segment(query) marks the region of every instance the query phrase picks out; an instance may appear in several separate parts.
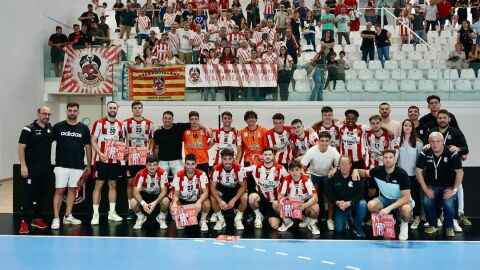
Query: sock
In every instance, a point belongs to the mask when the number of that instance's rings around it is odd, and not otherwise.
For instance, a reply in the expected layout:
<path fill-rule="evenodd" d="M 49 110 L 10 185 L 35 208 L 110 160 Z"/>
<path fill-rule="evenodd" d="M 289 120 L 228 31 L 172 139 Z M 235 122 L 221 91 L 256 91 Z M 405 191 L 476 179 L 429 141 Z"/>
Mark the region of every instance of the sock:
<path fill-rule="evenodd" d="M 144 214 L 140 211 L 137 213 L 136 214 L 139 219 L 144 219 L 145 218 Z"/>
<path fill-rule="evenodd" d="M 458 214 L 463 214 L 464 212 L 464 192 L 463 187 L 461 184 L 460 186 L 457 193 L 458 201 Z"/>
<path fill-rule="evenodd" d="M 126 200 L 128 201 L 128 209 L 131 210 L 131 199 Z"/>
<path fill-rule="evenodd" d="M 93 210 L 94 214 L 99 214 L 99 205 L 97 204 L 93 204 Z"/>
<path fill-rule="evenodd" d="M 208 212 L 204 212 L 202 211 L 200 220 L 203 221 L 205 221 L 208 214 Z"/>
<path fill-rule="evenodd" d="M 310 217 L 305 217 L 304 221 L 306 224 L 310 224 L 311 221 Z"/>
<path fill-rule="evenodd" d="M 289 218 L 284 218 L 283 220 L 284 224 L 289 223 L 290 223 L 293 221 Z"/>
<path fill-rule="evenodd" d="M 234 218 L 238 219 L 236 218 L 240 219 L 243 219 L 243 214 L 245 213 L 238 211 L 237 210 L 236 217 Z"/>
<path fill-rule="evenodd" d="M 165 220 L 166 218 L 166 213 L 161 212 L 158 214 L 159 218 L 160 219 L 161 219 Z"/>
<path fill-rule="evenodd" d="M 254 212 L 257 217 L 263 216 L 262 215 L 259 209 L 255 209 Z"/>
<path fill-rule="evenodd" d="M 116 203 L 109 203 L 110 207 L 110 212 L 115 212 Z"/>
<path fill-rule="evenodd" d="M 224 220 L 224 217 L 221 211 L 215 213 L 217 216 L 218 220 Z"/>

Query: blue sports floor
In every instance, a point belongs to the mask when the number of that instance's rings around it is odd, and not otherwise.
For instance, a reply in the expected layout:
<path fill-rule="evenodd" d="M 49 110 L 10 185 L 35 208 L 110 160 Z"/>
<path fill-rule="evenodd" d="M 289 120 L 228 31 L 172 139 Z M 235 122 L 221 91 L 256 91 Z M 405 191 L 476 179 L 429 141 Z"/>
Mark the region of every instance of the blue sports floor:
<path fill-rule="evenodd" d="M 432 269 L 480 269 L 480 242 L 447 241 L 413 241 L 401 242 L 397 241 L 305 240 L 285 240 L 241 239 L 236 242 L 223 242 L 213 239 L 117 237 L 100 237 L 26 236 L 0 236 L 0 269 L 64 269 L 68 270 L 87 269 L 143 269 L 262 269 L 287 269 L 291 270 L 304 269 Z"/>

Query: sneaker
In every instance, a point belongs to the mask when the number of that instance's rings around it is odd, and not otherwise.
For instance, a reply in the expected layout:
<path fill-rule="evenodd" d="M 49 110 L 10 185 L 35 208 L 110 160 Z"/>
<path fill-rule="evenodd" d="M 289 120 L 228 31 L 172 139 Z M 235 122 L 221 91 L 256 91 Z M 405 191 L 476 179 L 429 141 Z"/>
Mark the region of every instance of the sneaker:
<path fill-rule="evenodd" d="M 54 230 L 58 230 L 60 227 L 60 219 L 58 218 L 54 218 L 51 225 L 51 229 Z"/>
<path fill-rule="evenodd" d="M 454 232 L 462 232 L 463 230 L 459 225 L 458 221 L 455 219 L 453 221 L 453 228 Z"/>
<path fill-rule="evenodd" d="M 201 220 L 200 223 L 200 230 L 203 232 L 205 232 L 209 230 L 206 220 Z"/>
<path fill-rule="evenodd" d="M 316 222 L 311 222 L 307 225 L 308 227 L 308 228 L 312 233 L 312 234 L 316 235 L 320 235 L 320 231 L 315 223 Z M 292 223 L 293 225 L 293 222 Z"/>
<path fill-rule="evenodd" d="M 454 237 L 455 235 L 454 229 L 452 228 L 447 228 L 446 231 L 446 236 L 449 237 Z"/>
<path fill-rule="evenodd" d="M 263 215 L 258 215 L 258 216 L 256 215 L 254 222 L 254 227 L 257 228 L 262 228 L 263 226 L 263 219 L 264 219 Z"/>
<path fill-rule="evenodd" d="M 417 230 L 420 224 L 420 218 L 418 217 L 416 217 L 410 227 L 410 229 L 415 230 Z"/>
<path fill-rule="evenodd" d="M 219 230 L 220 230 L 225 227 L 226 227 L 226 223 L 224 219 L 219 219 L 216 223 L 214 227 L 214 230 L 218 231 Z"/>
<path fill-rule="evenodd" d="M 327 227 L 329 231 L 334 231 L 335 229 L 335 225 L 333 220 L 332 219 L 328 219 L 327 222 Z"/>
<path fill-rule="evenodd" d="M 127 220 L 133 220 L 137 218 L 137 215 L 133 212 L 134 211 L 130 209 L 129 208 L 128 213 L 126 217 Z"/>
<path fill-rule="evenodd" d="M 137 218 L 137 219 L 133 227 L 133 229 L 137 230 L 141 229 L 143 224 L 144 224 L 147 219 L 146 217 L 142 218 Z"/>
<path fill-rule="evenodd" d="M 287 231 L 294 223 L 290 218 L 285 218 L 282 225 L 277 229 L 278 231 L 283 232 Z"/>
<path fill-rule="evenodd" d="M 311 223 L 309 222 L 314 222 L 314 220 L 310 219 L 312 218 L 306 217 L 305 218 L 301 223 L 300 221 L 299 226 L 300 228 L 304 228 L 309 227 L 307 226 Z"/>
<path fill-rule="evenodd" d="M 118 222 L 122 221 L 123 219 L 123 218 L 119 216 L 116 212 L 117 211 L 109 211 L 108 214 L 108 220 L 112 220 Z"/>
<path fill-rule="evenodd" d="M 400 231 L 398 239 L 402 241 L 404 241 L 408 239 L 408 223 L 402 221 L 400 225 Z"/>
<path fill-rule="evenodd" d="M 214 223 L 216 223 L 218 221 L 218 217 L 217 217 L 216 213 L 213 213 L 210 218 L 209 222 Z"/>
<path fill-rule="evenodd" d="M 358 238 L 365 238 L 366 236 L 364 231 L 362 227 L 360 227 L 356 229 L 355 230 L 354 232 L 355 234 Z"/>
<path fill-rule="evenodd" d="M 93 214 L 92 220 L 91 221 L 91 225 L 98 225 L 99 223 L 99 214 L 97 213 L 98 214 Z"/>
<path fill-rule="evenodd" d="M 26 222 L 22 220 L 20 226 L 19 233 L 22 234 L 28 234 L 29 232 L 29 230 L 27 222 Z"/>
<path fill-rule="evenodd" d="M 32 227 L 40 229 L 46 229 L 48 226 L 48 224 L 44 221 L 41 219 L 34 219 L 33 221 L 32 219 L 31 225 Z"/>
<path fill-rule="evenodd" d="M 183 226 L 177 226 L 177 230 L 182 230 L 186 227 Z"/>
<path fill-rule="evenodd" d="M 163 213 L 161 213 L 157 215 L 156 220 L 159 224 L 160 225 L 160 229 L 167 229 L 168 227 L 167 223 L 166 225 L 165 214 Z"/>
<path fill-rule="evenodd" d="M 431 226 L 427 227 L 424 230 L 425 233 L 428 234 L 433 234 L 437 232 L 438 230 L 438 228 Z"/>
<path fill-rule="evenodd" d="M 238 230 L 244 230 L 244 226 L 242 222 L 242 219 L 240 218 L 235 217 L 234 221 L 234 225 L 237 231 Z"/>
<path fill-rule="evenodd" d="M 472 224 L 470 220 L 466 217 L 464 213 L 460 213 L 459 215 L 459 219 L 457 220 L 461 223 L 460 224 L 467 226 L 471 226 Z"/>
<path fill-rule="evenodd" d="M 442 227 L 443 225 L 441 219 L 439 219 L 441 218 L 437 219 L 437 225 L 438 227 Z"/>
<path fill-rule="evenodd" d="M 81 220 L 77 219 L 76 219 L 72 214 L 66 217 L 64 217 L 63 222 L 63 224 L 69 224 L 78 225 L 82 224 Z"/>

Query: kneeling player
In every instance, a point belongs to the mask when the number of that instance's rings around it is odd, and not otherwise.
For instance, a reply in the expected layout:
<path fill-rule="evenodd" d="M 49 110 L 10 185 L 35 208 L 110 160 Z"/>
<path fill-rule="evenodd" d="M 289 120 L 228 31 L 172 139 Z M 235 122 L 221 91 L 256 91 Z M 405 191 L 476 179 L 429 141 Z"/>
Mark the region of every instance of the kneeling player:
<path fill-rule="evenodd" d="M 186 154 L 185 161 L 184 170 L 179 171 L 175 176 L 171 184 L 173 193 L 172 204 L 171 202 L 170 210 L 173 214 L 173 209 L 180 205 L 195 204 L 196 208 L 201 210 L 200 227 L 201 231 L 208 231 L 206 219 L 211 207 L 209 199 L 209 190 L 208 178 L 204 171 L 197 169 L 196 158 L 194 154 Z M 183 227 L 179 227 L 176 229 L 183 229 Z"/>
<path fill-rule="evenodd" d="M 212 207 L 218 219 L 214 227 L 215 230 L 220 230 L 227 225 L 226 224 L 222 212 L 237 206 L 237 210 L 234 222 L 235 227 L 238 231 L 245 229 L 242 223 L 243 213 L 245 211 L 247 204 L 247 195 L 246 191 L 247 187 L 246 177 L 243 169 L 240 164 L 234 162 L 234 152 L 229 149 L 223 149 L 220 153 L 221 159 L 221 163 L 215 166 L 212 170 L 211 175 L 210 198 L 212 205 Z"/>
<path fill-rule="evenodd" d="M 263 161 L 249 167 L 244 168 L 246 172 L 251 172 L 256 184 L 256 192 L 251 193 L 248 198 L 250 207 L 254 210 L 255 216 L 254 224 L 255 228 L 262 228 L 264 215 L 269 217 L 268 221 L 272 229 L 277 229 L 280 225 L 280 216 L 274 211 L 272 203 L 277 199 L 279 186 L 284 177 L 288 175 L 287 171 L 285 170 L 283 166 L 275 162 L 274 148 L 269 147 L 263 148 Z"/>
<path fill-rule="evenodd" d="M 313 234 L 317 235 L 321 234 L 315 223 L 319 213 L 319 206 L 317 203 L 318 199 L 315 187 L 310 179 L 307 175 L 302 175 L 302 167 L 300 163 L 294 160 L 288 165 L 289 175 L 285 177 L 281 185 L 278 197 L 278 201 L 273 202 L 273 208 L 279 215 L 280 211 L 280 200 L 284 197 L 292 198 L 293 197 L 299 198 L 302 203 L 302 210 L 305 217 L 304 221 L 300 223 L 300 227 L 307 227 Z M 283 224 L 277 229 L 280 231 L 287 231 L 293 224 L 292 218 L 283 218 Z"/>
<path fill-rule="evenodd" d="M 158 162 L 156 157 L 152 155 L 147 157 L 146 163 L 146 167 L 138 172 L 133 183 L 134 187 L 133 194 L 134 198 L 131 202 L 132 211 L 138 216 L 137 220 L 134 226 L 134 229 L 141 229 L 143 224 L 147 219 L 142 210 L 148 215 L 152 213 L 156 207 L 160 204 L 160 212 L 157 216 L 156 219 L 159 224 L 161 229 L 166 229 L 167 225 L 165 221 L 170 201 L 167 195 L 169 185 L 166 172 L 158 166 Z"/>

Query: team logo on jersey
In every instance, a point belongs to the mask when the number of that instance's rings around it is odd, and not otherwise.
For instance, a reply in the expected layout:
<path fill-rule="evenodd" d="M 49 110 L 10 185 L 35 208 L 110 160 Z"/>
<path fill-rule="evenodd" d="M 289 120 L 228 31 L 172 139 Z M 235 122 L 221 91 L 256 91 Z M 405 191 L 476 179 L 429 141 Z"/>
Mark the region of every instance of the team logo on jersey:
<path fill-rule="evenodd" d="M 87 54 L 82 56 L 79 62 L 81 68 L 81 72 L 78 72 L 78 76 L 81 81 L 85 84 L 92 86 L 97 86 L 100 82 L 105 81 L 100 71 L 100 68 L 102 64 L 100 59 L 97 55 L 93 54 Z"/>
<path fill-rule="evenodd" d="M 197 67 L 191 67 L 189 70 L 189 81 L 194 84 L 199 83 L 201 82 L 200 73 L 200 69 Z"/>
<path fill-rule="evenodd" d="M 165 93 L 166 91 L 165 83 L 165 79 L 162 77 L 157 77 L 153 79 L 153 85 L 152 83 L 153 90 L 156 95 L 161 95 Z"/>

